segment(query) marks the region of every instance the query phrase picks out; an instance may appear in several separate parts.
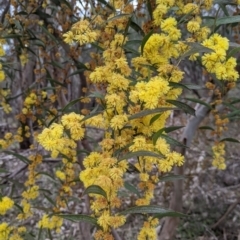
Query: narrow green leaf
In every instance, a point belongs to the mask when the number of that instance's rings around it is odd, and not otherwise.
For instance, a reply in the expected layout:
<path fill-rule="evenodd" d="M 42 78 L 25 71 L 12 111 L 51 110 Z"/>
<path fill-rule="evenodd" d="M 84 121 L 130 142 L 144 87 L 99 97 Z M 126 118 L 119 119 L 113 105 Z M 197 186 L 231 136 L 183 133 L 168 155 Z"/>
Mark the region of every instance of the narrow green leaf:
<path fill-rule="evenodd" d="M 142 40 L 130 40 L 126 42 L 125 46 L 132 45 L 136 45 L 134 46 L 139 45 L 142 43 Z"/>
<path fill-rule="evenodd" d="M 56 84 L 61 86 L 64 87 L 66 86 L 62 83 L 52 78 L 46 77 L 46 81 L 47 80 L 51 83 L 52 87 L 56 82 Z"/>
<path fill-rule="evenodd" d="M 49 38 L 51 38 L 57 45 L 58 43 L 58 41 L 53 34 L 50 33 L 44 26 L 40 26 L 44 33 L 47 33 L 45 34 L 49 36 Z"/>
<path fill-rule="evenodd" d="M 61 63 L 60 63 L 56 61 L 50 61 L 52 62 L 47 62 L 45 63 L 50 64 L 55 67 L 62 69 L 64 68 Z"/>
<path fill-rule="evenodd" d="M 135 194 L 139 197 L 140 197 L 140 194 L 137 188 L 131 184 L 127 182 L 124 182 L 124 187 L 131 192 Z"/>
<path fill-rule="evenodd" d="M 38 233 L 38 238 L 36 239 L 40 240 L 41 239 L 42 231 L 42 227 L 40 227 Z"/>
<path fill-rule="evenodd" d="M 191 98 L 184 98 L 187 100 L 193 102 L 198 103 L 207 107 L 210 109 L 212 109 L 212 106 L 209 104 L 199 99 Z"/>
<path fill-rule="evenodd" d="M 162 130 L 161 128 L 162 132 L 170 133 L 171 132 L 182 128 L 186 126 L 172 126 L 170 127 L 162 128 Z"/>
<path fill-rule="evenodd" d="M 160 133 L 162 134 L 156 134 L 156 136 L 153 136 L 153 142 L 155 145 L 158 138 L 156 137 L 159 137 L 164 138 L 167 142 L 167 143 L 171 145 L 176 146 L 187 148 L 187 146 L 172 138 L 167 135 Z"/>
<path fill-rule="evenodd" d="M 227 118 L 236 117 L 234 116 L 239 116 L 240 114 L 240 110 L 235 110 L 237 111 L 234 111 L 226 115 Z"/>
<path fill-rule="evenodd" d="M 115 8 L 108 3 L 107 1 L 103 0 L 99 0 L 97 1 L 101 3 L 110 9 L 114 11 L 115 11 Z"/>
<path fill-rule="evenodd" d="M 134 157 L 145 156 L 160 158 L 164 157 L 163 156 L 163 155 L 149 151 L 135 151 L 137 152 L 133 152 L 126 154 L 119 158 L 119 161 L 132 158 Z"/>
<path fill-rule="evenodd" d="M 43 194 L 46 199 L 55 207 L 56 207 L 56 203 L 48 196 L 45 194 Z"/>
<path fill-rule="evenodd" d="M 107 199 L 107 195 L 106 193 L 100 186 L 96 185 L 92 185 L 87 188 L 85 190 L 83 194 L 83 195 L 88 194 L 96 194 L 101 195 Z"/>
<path fill-rule="evenodd" d="M 184 111 L 184 112 L 189 114 L 195 116 L 195 110 L 193 108 L 186 104 L 182 102 L 175 100 L 167 100 L 165 101 L 173 105 L 174 105 Z"/>
<path fill-rule="evenodd" d="M 164 182 L 168 182 L 177 180 L 181 180 L 185 178 L 184 177 L 183 175 L 179 175 L 169 174 L 171 175 L 164 176 L 159 178 L 160 181 Z"/>
<path fill-rule="evenodd" d="M 180 59 L 184 59 L 184 58 L 194 54 L 197 53 L 208 53 L 213 52 L 213 50 L 204 46 L 200 45 L 202 44 L 196 43 L 188 43 L 189 46 L 190 44 L 191 49 L 182 55 L 181 55 Z"/>
<path fill-rule="evenodd" d="M 152 138 L 153 140 L 153 144 L 155 145 L 159 137 L 163 137 L 162 136 L 164 132 L 168 133 L 179 129 L 185 127 L 183 126 L 173 126 L 171 127 L 163 128 L 159 130 L 155 133 L 154 133 Z M 166 136 L 165 134 L 164 136 Z"/>
<path fill-rule="evenodd" d="M 50 240 L 53 240 L 52 233 L 51 235 L 51 230 L 49 229 L 47 229 L 48 235 Z"/>
<path fill-rule="evenodd" d="M 160 108 L 154 109 L 144 110 L 140 112 L 130 116 L 128 119 L 131 120 L 143 117 L 148 115 L 162 112 L 172 110 L 177 110 L 176 108 L 166 107 L 164 108 Z"/>
<path fill-rule="evenodd" d="M 216 26 L 228 24 L 235 23 L 239 23 L 240 21 L 240 16 L 238 15 L 234 15 L 236 16 L 231 16 L 221 17 L 216 19 Z"/>
<path fill-rule="evenodd" d="M 150 123 L 151 126 L 156 120 L 158 120 L 161 115 L 161 113 L 159 114 L 157 114 L 151 118 Z"/>
<path fill-rule="evenodd" d="M 80 102 L 81 98 L 77 98 L 79 99 L 76 99 L 68 103 L 68 104 L 62 109 L 58 111 L 62 111 L 64 113 L 65 112 L 71 107 L 77 103 Z"/>
<path fill-rule="evenodd" d="M 12 155 L 19 159 L 21 161 L 25 163 L 25 164 L 29 164 L 30 162 L 31 161 L 27 158 L 21 155 L 11 151 L 6 151 L 8 150 L 2 152 L 4 152 L 4 153 Z"/>
<path fill-rule="evenodd" d="M 214 131 L 214 129 L 212 127 L 208 126 L 202 126 L 200 127 L 199 128 L 199 129 L 204 130 L 210 130 Z"/>
<path fill-rule="evenodd" d="M 96 92 L 91 93 L 88 97 L 93 98 L 95 97 L 96 98 L 102 99 L 103 101 L 104 97 L 103 93 L 95 91 Z"/>
<path fill-rule="evenodd" d="M 50 174 L 46 172 L 37 172 L 37 176 L 40 175 L 45 175 L 46 176 L 52 180 L 57 183 L 56 179 L 54 179 L 53 175 Z"/>
<path fill-rule="evenodd" d="M 134 29 L 135 31 L 143 36 L 145 35 L 145 34 L 141 27 L 136 23 L 132 20 L 131 19 L 130 26 L 130 27 Z M 139 41 L 138 39 L 137 41 Z"/>
<path fill-rule="evenodd" d="M 240 47 L 235 47 L 237 48 L 233 48 L 232 51 L 231 49 L 227 55 L 227 59 L 228 59 L 236 54 L 240 51 Z"/>
<path fill-rule="evenodd" d="M 177 212 L 174 211 L 169 209 L 166 209 L 156 205 L 147 205 L 145 206 L 138 206 L 127 209 L 119 213 L 119 215 L 134 214 L 157 214 L 153 216 L 156 216 L 157 218 L 161 217 L 170 216 L 176 217 L 180 217 L 185 216 L 184 214 Z"/>
<path fill-rule="evenodd" d="M 98 226 L 97 219 L 93 217 L 87 215 L 77 214 L 59 214 L 56 216 L 62 217 L 64 219 L 69 220 L 75 222 L 84 222 L 89 223 L 93 225 Z"/>
<path fill-rule="evenodd" d="M 80 122 L 84 122 L 84 121 L 93 117 L 102 113 L 102 111 L 100 111 L 94 112 L 96 111 L 92 112 L 88 115 L 83 118 Z"/>
<path fill-rule="evenodd" d="M 129 18 L 133 15 L 129 14 L 119 14 L 107 20 L 106 22 L 110 22 L 111 21 L 116 20 L 123 17 L 129 17 Z"/>
<path fill-rule="evenodd" d="M 144 47 L 146 43 L 153 33 L 153 31 L 151 31 L 146 35 L 145 36 L 142 41 L 141 48 L 141 54 L 143 54 Z"/>
<path fill-rule="evenodd" d="M 23 36 L 19 34 L 10 34 L 0 37 L 0 39 L 4 39 L 13 38 L 19 38 Z"/>
<path fill-rule="evenodd" d="M 240 143 L 240 141 L 234 138 L 224 138 L 219 141 L 222 142 L 226 141 L 231 142 Z"/>

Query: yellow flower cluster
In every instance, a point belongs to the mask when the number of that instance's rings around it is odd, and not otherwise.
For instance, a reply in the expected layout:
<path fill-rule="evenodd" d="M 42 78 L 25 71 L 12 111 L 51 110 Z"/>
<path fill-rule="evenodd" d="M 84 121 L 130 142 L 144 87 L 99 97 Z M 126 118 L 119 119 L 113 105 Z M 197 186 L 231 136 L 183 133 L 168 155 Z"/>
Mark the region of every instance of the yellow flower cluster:
<path fill-rule="evenodd" d="M 5 74 L 2 68 L 2 64 L 0 64 L 0 82 L 4 81 L 5 79 Z M 1 53 L 1 46 L 0 48 L 0 55 Z"/>
<path fill-rule="evenodd" d="M 119 188 L 123 187 L 123 175 L 126 171 L 128 166 L 126 161 L 122 161 L 118 162 L 116 158 L 110 156 L 109 153 L 105 152 L 103 153 L 93 152 L 85 158 L 83 164 L 86 169 L 79 174 L 80 179 L 84 184 L 86 188 L 92 185 L 98 185 L 106 192 L 108 201 L 104 201 L 103 197 L 96 196 L 96 200 L 94 202 L 91 207 L 93 211 L 99 215 L 100 211 L 105 209 L 111 206 L 112 208 L 119 207 L 121 203 L 120 199 L 118 199 L 117 194 Z"/>
<path fill-rule="evenodd" d="M 4 112 L 8 114 L 9 113 L 13 110 L 12 109 L 10 105 L 9 104 L 8 102 L 7 104 L 7 97 L 9 97 L 10 93 L 11 95 L 10 89 L 0 89 L 0 103 L 3 108 Z"/>
<path fill-rule="evenodd" d="M 225 158 L 225 143 L 223 142 L 219 142 L 213 145 L 215 146 L 212 147 L 213 155 L 213 163 L 212 161 L 213 166 L 221 170 L 224 170 L 226 167 L 225 160 L 224 156 Z"/>
<path fill-rule="evenodd" d="M 149 217 L 147 221 L 144 222 L 143 226 L 140 231 L 137 239 L 140 240 L 153 239 L 157 239 L 157 236 L 156 227 L 159 223 L 159 220 L 156 218 Z"/>
<path fill-rule="evenodd" d="M 4 135 L 3 139 L 0 139 L 0 145 L 2 149 L 7 149 L 14 141 L 14 137 L 12 133 L 8 132 Z"/>
<path fill-rule="evenodd" d="M 14 204 L 13 200 L 8 197 L 4 196 L 6 197 L 2 197 L 0 200 L 0 214 L 2 215 L 6 214 L 7 211 L 12 208 Z"/>
<path fill-rule="evenodd" d="M 19 214 L 17 218 L 20 219 L 26 219 L 32 216 L 33 213 L 31 209 L 31 200 L 33 200 L 37 198 L 39 194 L 39 188 L 36 184 L 36 181 L 39 176 L 38 175 L 36 171 L 37 166 L 42 163 L 42 156 L 38 154 L 34 155 L 30 155 L 29 157 L 30 163 L 28 166 L 28 178 L 26 182 L 25 181 L 25 186 L 28 188 L 22 194 L 23 200 L 22 198 L 21 205 L 23 209 L 23 212 Z"/>
<path fill-rule="evenodd" d="M 202 45 L 209 48 L 213 50 L 213 52 L 211 53 L 207 53 L 202 56 L 202 62 L 203 64 L 206 68 L 209 73 L 214 73 L 219 80 L 223 80 L 236 81 L 239 77 L 239 75 L 235 68 L 237 64 L 236 59 L 232 57 L 228 58 L 227 58 L 226 54 L 227 55 L 226 51 L 228 50 L 229 46 L 228 39 L 219 35 L 219 34 L 215 33 L 208 39 L 203 42 Z"/>
<path fill-rule="evenodd" d="M 84 116 L 75 113 L 71 113 L 62 116 L 61 123 L 57 124 L 57 123 L 52 124 L 49 128 L 45 128 L 42 133 L 38 135 L 38 142 L 47 150 L 52 152 L 52 157 L 57 157 L 59 153 L 61 153 L 67 155 L 76 147 L 76 142 L 75 144 L 74 140 L 78 140 L 83 138 L 84 136 L 85 130 L 83 126 L 82 120 Z M 68 136 L 65 132 L 69 131 L 70 135 L 70 139 Z"/>
<path fill-rule="evenodd" d="M 56 216 L 49 217 L 48 215 L 44 214 L 42 218 L 38 223 L 38 227 L 41 228 L 49 229 L 52 230 L 56 230 L 56 232 L 60 232 L 61 229 L 60 229 L 63 223 L 63 218 Z"/>
<path fill-rule="evenodd" d="M 11 231 L 11 227 L 9 227 L 9 225 L 5 222 L 4 222 L 0 224 L 0 239 L 5 240 L 5 239 L 9 239 L 9 235 Z"/>
<path fill-rule="evenodd" d="M 75 41 L 79 42 L 80 45 L 84 45 L 83 44 L 95 42 L 98 36 L 98 35 L 95 30 L 94 32 L 91 28 L 91 25 L 89 21 L 85 19 L 86 20 L 81 20 L 73 25 L 70 31 L 64 34 L 63 33 L 64 40 L 65 42 L 70 44 L 74 42 Z"/>

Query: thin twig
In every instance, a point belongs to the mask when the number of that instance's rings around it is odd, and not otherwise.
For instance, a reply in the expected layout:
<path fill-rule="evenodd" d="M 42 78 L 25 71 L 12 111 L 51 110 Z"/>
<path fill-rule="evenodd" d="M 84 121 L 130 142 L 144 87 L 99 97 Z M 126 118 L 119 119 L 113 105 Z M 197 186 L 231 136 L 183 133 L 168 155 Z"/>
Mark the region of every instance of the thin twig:
<path fill-rule="evenodd" d="M 226 218 L 234 209 L 240 202 L 240 197 L 238 200 L 230 205 L 227 210 L 224 214 L 216 223 L 211 226 L 212 229 L 214 229 L 222 222 L 226 219 Z"/>

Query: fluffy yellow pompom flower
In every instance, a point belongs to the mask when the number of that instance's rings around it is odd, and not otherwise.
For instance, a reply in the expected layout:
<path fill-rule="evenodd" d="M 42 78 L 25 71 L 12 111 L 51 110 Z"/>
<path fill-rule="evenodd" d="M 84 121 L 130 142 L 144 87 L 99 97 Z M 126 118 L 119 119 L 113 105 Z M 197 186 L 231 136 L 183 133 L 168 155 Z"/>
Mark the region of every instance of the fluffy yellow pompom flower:
<path fill-rule="evenodd" d="M 4 222 L 0 224 L 0 239 L 5 240 L 7 240 L 9 236 L 11 229 L 9 226 L 6 222 Z"/>
<path fill-rule="evenodd" d="M 4 196 L 6 197 L 3 197 L 0 201 L 0 214 L 2 215 L 6 214 L 7 211 L 13 207 L 14 203 L 14 201 L 10 199 L 11 198 Z"/>
<path fill-rule="evenodd" d="M 0 82 L 1 82 L 5 79 L 5 75 L 4 71 L 0 70 Z"/>
<path fill-rule="evenodd" d="M 126 114 L 122 114 L 124 115 L 117 115 L 112 118 L 110 122 L 110 126 L 115 130 L 120 129 L 122 129 L 127 122 L 128 120 L 128 118 Z"/>

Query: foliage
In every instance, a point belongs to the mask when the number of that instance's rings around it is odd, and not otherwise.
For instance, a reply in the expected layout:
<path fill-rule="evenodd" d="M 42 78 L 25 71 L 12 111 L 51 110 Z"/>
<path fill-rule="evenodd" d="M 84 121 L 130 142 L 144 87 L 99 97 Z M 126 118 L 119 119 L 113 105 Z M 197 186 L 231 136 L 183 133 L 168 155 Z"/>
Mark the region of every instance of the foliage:
<path fill-rule="evenodd" d="M 179 217 L 184 215 L 178 212 L 151 204 L 158 181 L 180 180 L 182 176 L 165 175 L 175 167 L 184 165 L 184 156 L 179 151 L 171 149 L 171 145 L 186 148 L 186 144 L 169 137 L 169 133 L 183 126 L 168 126 L 168 120 L 171 114 L 178 111 L 197 117 L 196 111 L 188 102 L 200 104 L 210 110 L 214 118 L 214 128 L 212 132 L 216 142 L 213 147 L 213 166 L 225 170 L 225 141 L 239 142 L 233 138 L 220 138 L 231 116 L 238 113 L 234 106 L 234 102 L 230 103 L 233 111 L 227 115 L 220 115 L 217 106 L 221 104 L 225 93 L 234 87 L 239 77 L 235 55 L 240 48 L 220 34 L 221 26 L 232 26 L 240 21 L 238 17 L 229 15 L 226 5 L 231 5 L 237 11 L 239 2 L 218 1 L 216 6 L 212 0 L 199 1 L 167 0 L 126 2 L 122 0 L 104 1 L 67 1 L 63 0 L 49 1 L 23 1 L 13 0 L 6 5 L 2 16 L 0 57 L 1 105 L 6 113 L 16 112 L 19 125 L 16 131 L 7 132 L 0 141 L 2 149 L 7 149 L 15 142 L 19 142 L 21 147 L 29 142 L 36 153 L 26 158 L 17 153 L 9 152 L 28 165 L 28 175 L 20 199 L 14 200 L 2 193 L 0 203 L 0 214 L 4 215 L 15 205 L 17 212 L 17 223 L 1 222 L 0 227 L 0 238 L 23 239 L 30 230 L 23 227 L 25 221 L 34 217 L 35 200 L 43 195 L 54 206 L 50 209 L 42 209 L 42 218 L 38 221 L 39 236 L 44 229 L 51 235 L 51 231 L 60 232 L 64 219 L 90 223 L 96 227 L 94 234 L 95 239 L 113 239 L 113 231 L 127 223 L 127 216 L 131 214 L 143 214 L 144 224 L 139 231 L 138 239 L 157 239 L 156 227 L 159 223 L 159 218 L 167 216 Z M 189 98 L 179 100 L 184 88 L 192 89 L 182 83 L 184 71 L 179 67 L 184 60 L 194 61 L 200 66 L 205 77 L 204 83 L 212 97 L 210 104 L 202 99 Z M 57 195 L 55 199 L 40 189 L 40 182 L 43 175 L 48 173 L 39 173 L 38 170 L 45 158 L 44 151 L 50 153 L 52 159 L 61 158 L 61 166 L 50 177 L 58 183 L 56 191 Z M 85 188 L 83 196 L 88 195 L 90 207 L 87 214 L 77 214 L 70 212 L 68 203 L 76 188 Z M 88 143 L 87 131 L 92 128 L 100 129 L 103 133 L 96 147 Z M 130 207 L 123 204 L 124 200 L 120 193 L 124 187 L 139 197 Z M 124 182 L 132 165 L 133 173 L 138 179 L 137 187 Z M 227 17 L 218 17 L 221 10 L 228 13 Z M 214 6 L 218 8 L 218 12 L 212 11 Z M 87 51 L 87 60 L 82 58 Z"/>

